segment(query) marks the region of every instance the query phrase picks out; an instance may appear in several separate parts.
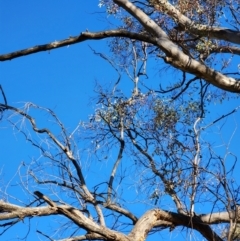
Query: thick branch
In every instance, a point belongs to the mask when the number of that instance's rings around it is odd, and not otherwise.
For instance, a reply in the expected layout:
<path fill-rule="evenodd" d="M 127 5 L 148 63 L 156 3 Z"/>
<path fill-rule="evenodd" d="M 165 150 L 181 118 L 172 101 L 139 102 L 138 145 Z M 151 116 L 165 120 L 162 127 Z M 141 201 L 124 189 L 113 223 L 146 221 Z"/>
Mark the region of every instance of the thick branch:
<path fill-rule="evenodd" d="M 229 215 L 229 212 L 222 212 L 206 214 L 191 217 L 186 215 L 174 213 L 175 212 L 168 212 L 161 210 L 157 210 L 159 216 L 158 219 L 159 220 L 155 223 L 155 227 L 160 226 L 162 225 L 162 221 L 164 221 L 171 222 L 173 226 L 184 226 L 190 228 L 192 228 L 200 232 L 207 240 L 212 241 L 212 240 L 217 241 L 221 241 L 222 239 L 216 234 L 212 230 L 209 225 L 221 223 L 229 223 L 231 219 L 237 219 L 240 221 L 239 217 L 236 218 L 236 211 L 232 211 Z"/>
<path fill-rule="evenodd" d="M 0 220 L 7 220 L 17 218 L 23 219 L 27 217 L 42 216 L 47 216 L 59 214 L 56 208 L 48 206 L 44 207 L 23 207 L 11 204 L 0 200 Z"/>
<path fill-rule="evenodd" d="M 240 217 L 237 217 L 236 215 L 236 211 L 233 210 L 233 211 L 229 213 L 230 212 L 221 212 L 209 214 L 204 214 L 199 216 L 199 217 L 201 221 L 202 222 L 206 224 L 212 224 L 225 223 L 229 223 L 230 221 L 230 219 L 235 219 L 240 221 Z"/>
<path fill-rule="evenodd" d="M 161 50 L 165 52 L 167 56 L 165 60 L 170 64 L 177 68 L 197 76 L 204 79 L 210 83 L 224 90 L 240 93 L 240 82 L 234 78 L 228 77 L 218 72 L 191 58 L 185 54 L 171 41 L 163 30 L 143 12 L 128 1 L 124 0 L 115 0 L 116 3 L 124 7 L 128 11 L 135 17 L 139 20 L 139 21 L 150 33 L 155 35 L 158 39 L 143 34 L 133 33 L 128 31 L 122 30 L 113 30 L 98 32 L 99 33 L 82 32 L 79 36 L 73 37 L 60 41 L 56 41 L 48 44 L 42 45 L 37 46 L 3 55 L 0 55 L 0 61 L 4 61 L 43 51 L 45 51 L 62 47 L 93 39 L 97 40 L 112 37 L 125 37 L 154 44 L 154 45 L 158 46 Z M 128 4 L 124 5 L 127 1 Z"/>
<path fill-rule="evenodd" d="M 235 46 L 221 46 L 217 47 L 214 47 L 209 51 L 210 55 L 212 53 L 228 53 L 236 55 L 240 55 L 240 48 Z"/>
<path fill-rule="evenodd" d="M 27 207 L 27 208 L 11 204 L 0 200 L 0 220 L 2 221 L 16 218 L 23 219 L 27 217 L 40 216 L 47 216 L 52 215 L 61 214 L 72 220 L 76 225 L 90 232 L 90 233 L 94 233 L 99 235 L 105 239 L 113 240 L 130 241 L 126 236 L 122 234 L 99 225 L 87 217 L 80 211 L 71 206 L 63 205 L 52 207 L 48 206 L 44 207 Z M 45 200 L 44 194 L 38 193 L 36 195 Z"/>
<path fill-rule="evenodd" d="M 215 213 L 197 216 L 193 216 L 193 217 L 182 214 L 171 212 L 166 211 L 158 209 L 154 209 L 145 213 L 138 221 L 128 236 L 134 240 L 145 240 L 149 231 L 155 227 L 170 226 L 173 228 L 176 226 L 183 226 L 189 228 L 194 229 L 201 233 L 207 240 L 212 241 L 222 241 L 222 239 L 211 229 L 210 224 L 215 224 L 225 222 L 230 222 L 229 213 L 225 212 Z M 234 210 L 231 214 L 233 218 L 236 213 Z"/>
<path fill-rule="evenodd" d="M 167 34 L 160 28 L 160 26 L 141 10 L 134 5 L 134 4 L 127 0 L 114 0 L 115 3 L 122 7 L 140 22 L 145 29 L 150 33 L 156 37 L 157 45 L 166 55 L 165 61 L 175 67 L 184 71 L 195 75 L 224 90 L 232 92 L 240 92 L 240 81 L 230 77 L 228 77 L 220 73 L 193 59 L 187 55 L 182 52 L 169 38 Z"/>
<path fill-rule="evenodd" d="M 222 239 L 215 234 L 208 225 L 220 223 L 229 223 L 230 219 L 235 218 L 236 212 L 232 211 L 229 218 L 229 212 L 223 212 L 207 214 L 192 217 L 178 213 L 170 212 L 158 209 L 151 210 L 144 214 L 136 223 L 134 227 L 128 236 L 128 237 L 115 231 L 113 231 L 98 224 L 88 218 L 80 211 L 71 206 L 63 205 L 52 207 L 48 206 L 42 207 L 23 207 L 7 203 L 0 199 L 0 220 L 2 221 L 16 218 L 23 219 L 27 217 L 56 215 L 57 214 L 62 214 L 72 220 L 75 224 L 91 233 L 94 233 L 95 237 L 113 240 L 144 240 L 149 232 L 151 230 L 155 227 L 171 225 L 172 227 L 177 226 L 182 226 L 194 229 L 198 231 L 208 240 L 222 241 Z M 85 239 L 84 236 L 81 238 Z"/>
<path fill-rule="evenodd" d="M 83 32 L 78 36 L 70 37 L 66 39 L 59 41 L 55 41 L 47 44 L 41 45 L 37 45 L 37 46 L 6 54 L 0 55 L 0 61 L 4 61 L 9 60 L 27 55 L 33 54 L 38 52 L 47 51 L 54 49 L 60 48 L 66 46 L 79 43 L 88 40 L 98 40 L 111 37 L 124 37 L 155 44 L 155 40 L 148 36 L 143 34 L 135 33 L 119 29 L 121 30 L 113 30 L 97 32 L 96 33 L 90 32 Z"/>
<path fill-rule="evenodd" d="M 59 205 L 58 209 L 60 212 L 61 213 L 73 221 L 75 224 L 91 233 L 95 233 L 100 235 L 110 240 L 129 241 L 129 239 L 124 235 L 120 233 L 109 229 L 103 226 L 99 225 L 90 219 L 83 215 L 83 213 L 76 209 L 70 206 L 68 207 L 60 207 Z"/>
<path fill-rule="evenodd" d="M 179 225 L 197 230 L 199 232 L 209 241 L 223 241 L 211 228 L 210 226 L 202 222 L 202 221 L 198 216 L 194 217 L 192 217 L 184 215 L 171 212 L 167 212 L 162 210 L 152 210 L 150 211 L 155 211 L 154 216 L 155 214 L 158 218 L 160 225 L 162 220 L 166 221 L 171 222 L 173 226 L 179 226 Z M 156 226 L 158 226 L 157 223 L 156 221 Z"/>
<path fill-rule="evenodd" d="M 170 16 L 185 30 L 193 34 L 204 36 L 209 38 L 213 38 L 230 42 L 238 44 L 240 44 L 240 31 L 235 31 L 230 29 L 211 26 L 199 24 L 197 24 L 192 21 L 187 17 L 184 15 L 171 4 L 166 0 L 155 0 L 153 1 L 152 1 L 156 9 L 158 9 L 162 11 Z"/>

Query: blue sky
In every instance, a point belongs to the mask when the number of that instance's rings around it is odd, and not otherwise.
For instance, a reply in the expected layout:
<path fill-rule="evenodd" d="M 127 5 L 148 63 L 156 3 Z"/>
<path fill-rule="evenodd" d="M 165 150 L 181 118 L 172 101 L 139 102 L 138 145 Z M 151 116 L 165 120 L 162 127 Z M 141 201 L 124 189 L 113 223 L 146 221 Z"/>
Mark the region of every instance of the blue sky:
<path fill-rule="evenodd" d="M 105 39 L 100 41 L 91 41 L 47 52 L 43 52 L 0 63 L 0 82 L 5 92 L 9 105 L 20 107 L 29 101 L 41 106 L 47 107 L 55 111 L 68 129 L 73 131 L 81 119 L 86 121 L 94 109 L 91 102 L 95 81 L 102 83 L 114 82 L 118 75 L 110 68 L 108 63 L 93 55 L 89 45 L 99 52 L 108 52 Z M 98 1 L 63 1 L 59 4 L 58 0 L 24 1 L 13 0 L 9 1 L 0 0 L 0 53 L 2 54 L 66 38 L 77 35 L 84 30 L 95 31 L 107 29 L 112 25 L 106 16 L 103 9 L 99 9 L 97 5 Z M 20 162 L 29 160 L 36 154 L 17 131 L 7 127 L 7 123 L 3 121 L 0 125 L 0 167 L 4 168 L 1 174 L 6 183 L 16 172 Z M 211 113 L 215 116 L 222 115 L 223 111 L 227 112 L 240 105 L 239 98 L 225 103 L 224 105 L 212 104 Z M 240 121 L 240 116 L 238 112 L 233 118 L 229 118 L 229 126 L 225 125 L 223 134 L 227 141 L 233 131 Z M 18 226 L 3 236 L 4 240 L 16 240 L 17 234 L 22 235 L 22 227 Z M 152 68 L 152 78 L 149 82 L 159 78 L 155 64 Z M 235 140 L 239 140 L 239 129 L 234 136 Z M 12 194 L 23 195 L 14 188 Z M 123 88 L 129 89 L 127 83 L 123 82 Z M 238 144 L 233 144 L 233 150 L 238 149 Z M 35 117 L 41 117 L 37 113 Z M 28 240 L 32 240 L 30 235 Z M 50 128 L 51 124 L 47 123 Z M 158 235 L 155 240 L 159 239 Z M 237 65 L 237 61 L 233 66 Z M 176 240 L 180 240 L 178 236 Z"/>

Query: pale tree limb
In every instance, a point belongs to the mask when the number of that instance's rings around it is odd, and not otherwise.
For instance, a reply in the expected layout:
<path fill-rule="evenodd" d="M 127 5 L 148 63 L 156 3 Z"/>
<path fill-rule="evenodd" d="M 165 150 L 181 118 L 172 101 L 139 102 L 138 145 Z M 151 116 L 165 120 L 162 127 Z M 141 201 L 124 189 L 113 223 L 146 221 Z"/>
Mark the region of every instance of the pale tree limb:
<path fill-rule="evenodd" d="M 35 207 L 25 207 L 9 203 L 0 199 L 0 221 L 16 218 L 22 217 L 22 218 L 38 216 L 54 215 L 59 214 L 58 209 L 64 209 L 69 210 L 73 209 L 76 210 L 76 213 L 79 214 L 80 210 L 78 210 L 73 207 L 66 205 L 57 205 L 54 207 L 49 206 Z M 203 214 L 195 216 L 196 217 L 191 217 L 187 215 L 171 212 L 158 209 L 153 209 L 156 210 L 161 211 L 161 215 L 169 214 L 166 216 L 160 216 L 165 218 L 156 220 L 158 222 L 154 224 L 159 226 L 161 221 L 165 220 L 169 222 L 174 220 L 174 217 L 180 217 L 178 218 L 185 217 L 192 218 L 195 222 L 197 221 L 202 224 L 206 224 L 206 225 L 222 223 L 228 223 L 230 219 L 237 219 L 240 223 L 240 214 L 233 210 L 232 212 L 219 212 L 207 214 Z M 184 224 L 179 221 L 179 225 Z M 120 207 L 115 207 L 117 208 L 112 208 L 114 210 Z M 137 218 L 133 216 L 135 220 Z M 112 206 L 113 207 L 113 203 Z"/>
<path fill-rule="evenodd" d="M 223 241 L 216 233 L 214 233 L 208 225 L 222 223 L 229 223 L 230 219 L 235 218 L 240 222 L 240 220 L 235 211 L 230 212 L 222 212 L 206 214 L 190 217 L 192 216 L 162 210 L 160 209 L 154 209 L 147 212 L 137 221 L 131 232 L 127 236 L 115 231 L 111 230 L 96 223 L 92 220 L 88 218 L 79 210 L 71 206 L 65 205 L 61 205 L 53 207 L 49 206 L 39 207 L 23 207 L 11 204 L 0 200 L 0 220 L 5 220 L 17 218 L 22 219 L 29 217 L 37 217 L 61 214 L 69 218 L 78 226 L 84 229 L 94 236 L 91 238 L 97 237 L 105 240 L 109 239 L 120 240 L 144 240 L 149 231 L 160 226 L 171 226 L 169 227 L 182 226 L 192 228 L 198 231 L 208 240 Z M 64 239 L 67 241 L 72 239 Z M 81 240 L 84 240 L 84 235 Z"/>
<path fill-rule="evenodd" d="M 206 37 L 208 38 L 212 38 L 220 40 L 224 40 L 232 43 L 239 44 L 240 44 L 240 31 L 236 31 L 226 28 L 198 24 L 192 21 L 171 4 L 168 0 L 153 0 L 151 1 L 155 8 L 160 11 L 165 13 L 173 18 L 177 24 L 178 24 L 185 30 L 193 34 Z"/>
<path fill-rule="evenodd" d="M 191 217 L 186 215 L 178 214 L 176 215 L 175 213 L 163 211 L 164 210 L 156 210 L 155 216 L 156 215 L 157 215 L 159 220 L 165 220 L 171 222 L 172 222 L 173 227 L 175 225 L 177 226 L 182 225 L 189 228 L 197 230 L 200 234 L 201 233 L 204 238 L 209 241 L 223 241 L 211 228 L 210 226 L 206 225 L 206 223 L 202 223 L 202 221 L 198 216 L 196 217 Z M 151 210 L 151 212 L 153 211 L 155 210 Z"/>
<path fill-rule="evenodd" d="M 193 217 L 194 216 L 195 200 L 195 198 L 197 194 L 198 183 L 199 173 L 200 154 L 201 148 L 199 139 L 200 135 L 200 130 L 196 128 L 198 124 L 201 120 L 201 118 L 197 118 L 197 119 L 194 124 L 194 128 L 195 142 L 195 146 L 196 152 L 192 162 L 192 180 L 190 200 L 190 213 Z"/>
<path fill-rule="evenodd" d="M 118 154 L 117 159 L 115 162 L 112 170 L 111 173 L 108 184 L 108 199 L 107 197 L 108 202 L 111 202 L 112 193 L 113 189 L 113 183 L 115 175 L 117 171 L 117 169 L 122 159 L 125 143 L 123 139 L 122 138 L 118 141 L 120 142 L 120 146 Z"/>
<path fill-rule="evenodd" d="M 150 229 L 151 231 L 153 227 L 157 227 L 160 225 L 167 223 L 171 223 L 171 228 L 174 228 L 176 226 L 182 226 L 182 225 L 186 227 L 192 228 L 198 231 L 209 241 L 223 241 L 209 226 L 201 222 L 201 220 L 197 217 L 191 217 L 186 215 L 178 214 L 172 212 L 168 212 L 163 210 L 158 209 L 154 209 L 145 213 L 139 220 L 132 230 L 129 235 L 130 238 L 133 238 L 133 240 L 145 240 Z M 140 232 L 140 230 L 145 230 L 145 232 Z"/>
<path fill-rule="evenodd" d="M 8 220 L 16 218 L 23 219 L 26 217 L 30 217 L 39 216 L 37 217 L 43 216 L 47 216 L 59 214 L 56 208 L 50 206 L 44 207 L 23 207 L 11 204 L 0 200 L 0 219 L 1 221 Z"/>
<path fill-rule="evenodd" d="M 35 217 L 55 215 L 63 215 L 70 219 L 78 226 L 90 232 L 96 233 L 102 235 L 104 239 L 119 240 L 129 240 L 122 234 L 108 229 L 103 226 L 99 225 L 90 219 L 85 216 L 82 212 L 78 210 L 73 207 L 65 205 L 41 207 L 27 207 L 27 208 L 15 205 L 10 204 L 1 200 L 0 201 L 0 220 L 5 220 L 17 218 L 21 220 L 27 217 Z M 43 195 L 38 193 L 44 200 L 48 202 L 50 199 Z"/>
<path fill-rule="evenodd" d="M 149 32 L 147 33 L 154 35 L 155 37 L 146 34 L 142 34 L 130 32 L 125 30 L 113 30 L 98 32 L 99 33 L 82 32 L 79 36 L 73 37 L 60 41 L 55 41 L 51 43 L 37 46 L 3 55 L 0 55 L 0 61 L 4 61 L 31 54 L 43 51 L 46 51 L 66 46 L 93 39 L 97 40 L 112 37 L 124 37 L 154 44 L 156 46 L 157 46 L 166 54 L 165 61 L 171 65 L 177 68 L 197 76 L 204 79 L 210 83 L 222 89 L 227 91 L 239 93 L 240 91 L 240 80 L 225 76 L 221 73 L 216 71 L 197 61 L 185 54 L 171 41 L 166 33 L 149 17 L 142 11 L 130 2 L 126 0 L 115 0 L 114 2 L 120 6 L 121 6 L 140 22 L 144 28 Z"/>
<path fill-rule="evenodd" d="M 236 55 L 240 55 L 240 48 L 236 46 L 217 46 L 215 47 L 216 46 L 212 47 L 209 51 L 209 54 L 214 53 L 227 53 Z"/>
<path fill-rule="evenodd" d="M 168 36 L 157 23 L 153 21 L 150 17 L 128 0 L 114 0 L 114 2 L 123 8 L 139 21 L 144 28 L 151 34 L 154 35 L 157 42 L 157 46 L 166 54 L 165 61 L 178 69 L 182 70 L 195 75 L 222 89 L 232 92 L 240 92 L 240 82 L 236 79 L 226 76 L 221 73 L 216 71 L 197 61 L 185 54 L 170 40 Z"/>

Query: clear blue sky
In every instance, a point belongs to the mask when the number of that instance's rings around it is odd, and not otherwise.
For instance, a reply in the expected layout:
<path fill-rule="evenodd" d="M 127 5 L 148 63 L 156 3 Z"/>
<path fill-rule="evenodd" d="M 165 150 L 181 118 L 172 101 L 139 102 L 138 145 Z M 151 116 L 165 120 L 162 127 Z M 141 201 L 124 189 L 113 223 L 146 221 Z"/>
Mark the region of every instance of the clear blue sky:
<path fill-rule="evenodd" d="M 20 107 L 26 102 L 31 102 L 54 110 L 68 129 L 74 130 L 79 121 L 88 119 L 88 116 L 94 111 L 89 98 L 93 96 L 93 89 L 95 84 L 95 80 L 101 83 L 108 83 L 116 80 L 117 75 L 109 66 L 106 62 L 93 55 L 88 45 L 100 52 L 107 52 L 106 41 L 91 41 L 47 52 L 43 52 L 0 63 L 0 83 L 4 89 L 9 105 Z M 0 0 L 0 53 L 2 54 L 66 38 L 77 35 L 81 32 L 86 30 L 93 31 L 108 29 L 110 24 L 103 10 L 97 7 L 98 1 L 75 1 L 71 0 L 65 1 L 49 0 L 35 1 L 27 0 L 23 1 L 15 0 L 8 1 Z M 21 135 L 11 129 L 7 129 L 7 123 L 0 123 L 0 168 L 3 166 L 2 177 L 6 183 L 16 173 L 19 163 L 24 160 L 29 161 L 35 153 L 26 143 Z M 224 111 L 230 110 L 240 104 L 239 99 L 236 99 L 219 106 L 213 104 L 212 113 L 216 116 Z M 224 134 L 224 138 L 229 139 L 229 134 L 240 122 L 240 116 L 238 112 L 235 117 L 229 120 L 230 125 Z M 16 240 L 18 234 L 22 237 L 22 228 L 18 226 L 12 231 L 10 230 L 1 240 Z M 154 66 L 152 75 L 157 79 L 156 66 Z M 240 134 L 239 129 L 234 138 L 239 140 Z M 236 144 L 232 148 L 235 150 L 240 148 Z M 179 235 L 175 240 L 181 240 Z M 31 228 L 34 232 L 35 227 Z M 14 192 L 13 195 L 19 195 Z M 28 239 L 31 240 L 31 234 Z"/>

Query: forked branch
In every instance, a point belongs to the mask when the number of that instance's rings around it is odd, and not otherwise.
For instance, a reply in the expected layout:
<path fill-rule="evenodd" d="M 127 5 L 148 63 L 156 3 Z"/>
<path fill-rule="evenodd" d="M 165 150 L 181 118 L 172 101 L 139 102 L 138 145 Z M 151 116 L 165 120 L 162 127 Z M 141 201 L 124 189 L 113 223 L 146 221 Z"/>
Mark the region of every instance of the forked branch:
<path fill-rule="evenodd" d="M 240 81 L 234 78 L 228 77 L 217 71 L 209 67 L 190 57 L 180 50 L 177 45 L 174 44 L 160 26 L 139 8 L 137 7 L 131 2 L 127 0 L 114 0 L 114 2 L 126 10 L 130 14 L 139 21 L 140 24 L 146 29 L 148 33 L 154 35 L 157 42 L 156 46 L 157 46 L 166 54 L 165 61 L 176 68 L 195 75 L 196 76 L 204 79 L 213 85 L 214 85 L 224 90 L 240 93 Z"/>

